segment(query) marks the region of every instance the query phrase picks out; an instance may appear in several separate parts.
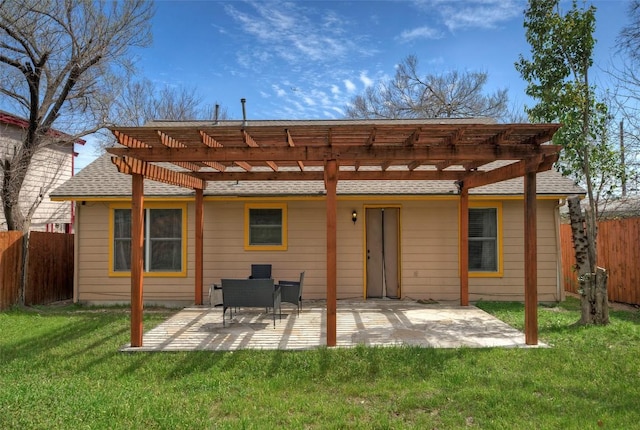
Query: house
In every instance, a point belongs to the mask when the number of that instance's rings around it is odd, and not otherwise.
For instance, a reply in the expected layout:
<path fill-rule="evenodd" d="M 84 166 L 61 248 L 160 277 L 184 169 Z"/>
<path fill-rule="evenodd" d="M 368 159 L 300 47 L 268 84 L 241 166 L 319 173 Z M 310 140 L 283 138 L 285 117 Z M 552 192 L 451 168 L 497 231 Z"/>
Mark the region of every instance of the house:
<path fill-rule="evenodd" d="M 251 263 L 272 263 L 274 279 L 294 279 L 305 270 L 305 299 L 327 298 L 329 307 L 336 298 L 408 298 L 466 302 L 478 300 L 531 300 L 552 301 L 563 300 L 559 239 L 559 206 L 564 197 L 584 191 L 551 169 L 561 148 L 548 144 L 558 124 L 498 124 L 486 119 L 452 120 L 415 120 L 154 122 L 142 127 L 125 127 L 112 129 L 122 147 L 113 148 L 54 191 L 54 200 L 75 202 L 76 266 L 74 300 L 87 303 L 122 303 L 173 304 L 183 305 L 206 302 L 207 286 L 226 278 L 247 277 Z"/>
<path fill-rule="evenodd" d="M 55 130 L 51 130 L 52 142 L 34 155 L 21 191 L 20 198 L 23 208 L 27 208 L 35 202 L 41 193 L 44 197 L 33 215 L 30 229 L 34 231 L 70 232 L 73 224 L 74 210 L 74 205 L 67 202 L 52 202 L 49 197 L 50 191 L 61 185 L 74 175 L 74 159 L 76 155 L 74 148 L 74 143 L 85 144 L 84 140 L 78 138 L 75 142 L 60 144 L 56 138 L 65 134 Z M 23 142 L 25 132 L 28 126 L 27 120 L 0 110 L 0 152 L 3 159 Z M 5 230 L 7 229 L 3 211 L 0 211 L 0 229 Z"/>

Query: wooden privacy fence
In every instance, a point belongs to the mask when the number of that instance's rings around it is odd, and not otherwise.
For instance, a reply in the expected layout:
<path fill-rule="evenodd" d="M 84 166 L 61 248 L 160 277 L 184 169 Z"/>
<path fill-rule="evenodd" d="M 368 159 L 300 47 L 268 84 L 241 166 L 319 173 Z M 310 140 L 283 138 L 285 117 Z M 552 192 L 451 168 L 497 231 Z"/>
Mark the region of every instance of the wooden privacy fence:
<path fill-rule="evenodd" d="M 73 235 L 69 234 L 37 232 L 30 232 L 26 283 L 24 291 L 24 301 L 25 305 L 45 304 L 60 300 L 70 299 L 73 295 L 73 282 L 74 242 Z M 2 280 L 0 287 L 0 309 L 5 309 L 18 303 L 23 267 L 23 232 L 11 232 L 0 232 L 0 276 Z"/>
<path fill-rule="evenodd" d="M 23 251 L 23 232 L 10 231 L 8 232 L 0 232 L 0 310 L 5 309 L 17 303 L 19 298 L 19 293 L 21 282 Z"/>
<path fill-rule="evenodd" d="M 640 305 L 640 218 L 631 218 L 602 221 L 598 223 L 598 237 L 597 249 L 599 266 L 604 267 L 609 273 L 608 287 L 608 297 L 610 301 Z M 570 225 L 562 223 L 561 228 L 562 262 L 565 290 L 570 292 L 577 293 L 577 274 L 574 269 L 575 261 Z"/>

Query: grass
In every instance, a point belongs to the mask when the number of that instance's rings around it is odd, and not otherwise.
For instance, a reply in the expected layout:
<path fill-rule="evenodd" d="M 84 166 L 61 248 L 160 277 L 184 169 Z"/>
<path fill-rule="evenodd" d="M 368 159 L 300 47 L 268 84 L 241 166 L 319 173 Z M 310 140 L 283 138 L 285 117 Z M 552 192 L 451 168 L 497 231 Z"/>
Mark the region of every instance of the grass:
<path fill-rule="evenodd" d="M 107 429 L 282 428 L 346 428 L 383 429 L 420 428 L 545 429 L 634 428 L 640 420 L 640 311 L 612 311 L 609 327 L 580 327 L 572 324 L 579 318 L 579 304 L 572 299 L 555 307 L 539 307 L 540 338 L 552 348 L 526 349 L 427 349 L 404 347 L 385 348 L 321 349 L 306 351 L 257 351 L 165 353 L 121 353 L 117 350 L 129 340 L 129 318 L 125 308 L 98 309 L 75 306 L 16 309 L 0 313 L 0 429 L 70 428 Z M 482 302 L 477 305 L 521 330 L 525 318 L 522 304 Z M 145 311 L 145 329 L 165 320 L 172 310 Z"/>

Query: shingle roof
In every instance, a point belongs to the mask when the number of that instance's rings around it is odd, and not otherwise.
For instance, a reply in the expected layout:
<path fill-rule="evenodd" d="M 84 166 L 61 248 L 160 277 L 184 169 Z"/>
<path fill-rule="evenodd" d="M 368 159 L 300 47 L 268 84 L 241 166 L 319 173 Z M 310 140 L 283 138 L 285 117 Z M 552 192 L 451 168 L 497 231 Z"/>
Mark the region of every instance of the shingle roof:
<path fill-rule="evenodd" d="M 108 154 L 104 154 L 51 193 L 52 197 L 59 199 L 113 198 L 118 197 L 127 198 L 131 196 L 131 175 L 119 173 L 112 163 Z M 204 192 L 204 196 L 311 196 L 324 194 L 324 182 L 318 181 L 210 181 Z M 442 195 L 457 194 L 458 190 L 453 181 L 377 181 L 338 181 L 337 195 Z M 572 180 L 563 176 L 559 173 L 552 170 L 538 173 L 536 182 L 538 195 L 561 195 L 584 194 L 584 190 L 574 184 Z M 523 178 L 517 178 L 485 186 L 470 189 L 470 195 L 523 195 Z M 148 197 L 183 197 L 195 195 L 193 190 L 187 189 L 149 180 L 144 180 L 144 194 Z M 178 169 L 174 166 L 168 165 L 164 167 Z"/>

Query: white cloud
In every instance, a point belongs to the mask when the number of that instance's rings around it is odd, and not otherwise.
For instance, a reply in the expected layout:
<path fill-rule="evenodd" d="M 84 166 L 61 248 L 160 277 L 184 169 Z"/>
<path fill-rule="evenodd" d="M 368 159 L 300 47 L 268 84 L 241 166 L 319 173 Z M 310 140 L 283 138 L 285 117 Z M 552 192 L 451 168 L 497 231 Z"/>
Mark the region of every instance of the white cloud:
<path fill-rule="evenodd" d="M 345 78 L 344 83 L 347 93 L 352 93 L 356 91 L 356 85 L 350 80 Z"/>
<path fill-rule="evenodd" d="M 439 39 L 443 37 L 442 32 L 438 30 L 431 27 L 426 26 L 422 26 L 411 30 L 406 30 L 401 33 L 399 37 L 399 40 L 404 43 L 412 41 L 418 39 Z"/>
<path fill-rule="evenodd" d="M 334 96 L 338 96 L 341 94 L 341 90 L 340 89 L 337 85 L 333 84 L 332 86 L 331 84 L 331 92 Z"/>
<path fill-rule="evenodd" d="M 526 6 L 526 2 L 522 0 L 467 0 L 463 1 L 457 0 L 416 0 L 415 4 L 421 9 L 429 12 L 438 11 L 444 24 L 451 31 L 455 31 L 461 29 L 481 28 L 486 29 L 495 28 L 502 23 L 510 20 L 516 17 L 521 16 Z"/>
<path fill-rule="evenodd" d="M 278 97 L 283 97 L 286 95 L 286 91 L 284 89 L 280 88 L 280 86 L 276 84 L 274 84 L 273 83 L 272 88 Z"/>
<path fill-rule="evenodd" d="M 371 51 L 365 42 L 364 37 L 357 34 L 351 23 L 333 11 L 326 9 L 318 10 L 308 5 L 292 2 L 249 2 L 249 11 L 242 10 L 234 4 L 225 5 L 225 11 L 238 24 L 237 29 L 254 39 L 250 45 L 254 55 L 267 51 L 290 63 L 298 64 L 310 61 L 316 61 L 326 63 L 354 56 L 368 55 Z"/>
<path fill-rule="evenodd" d="M 362 71 L 360 74 L 359 78 L 365 87 L 369 87 L 369 86 L 373 85 L 374 81 L 370 78 L 367 76 L 367 72 L 366 71 Z"/>
<path fill-rule="evenodd" d="M 330 108 L 332 110 L 341 116 L 344 116 L 345 113 L 343 109 L 335 106 L 334 106 Z"/>

